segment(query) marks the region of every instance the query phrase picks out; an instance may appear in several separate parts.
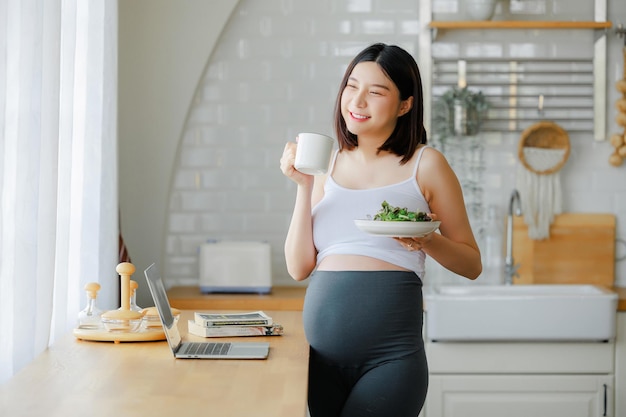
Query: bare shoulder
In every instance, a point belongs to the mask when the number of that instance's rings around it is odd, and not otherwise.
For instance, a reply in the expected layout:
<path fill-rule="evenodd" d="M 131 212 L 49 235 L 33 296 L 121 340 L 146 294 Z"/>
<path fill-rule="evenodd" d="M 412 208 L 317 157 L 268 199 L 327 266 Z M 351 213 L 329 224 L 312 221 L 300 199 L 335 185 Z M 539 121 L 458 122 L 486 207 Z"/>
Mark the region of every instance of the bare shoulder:
<path fill-rule="evenodd" d="M 437 149 L 430 146 L 428 146 L 423 150 L 422 158 L 420 162 L 420 166 L 423 164 L 427 165 L 434 164 L 442 164 L 448 165 L 447 161 L 444 155 Z"/>
<path fill-rule="evenodd" d="M 438 150 L 428 146 L 423 152 L 418 169 L 417 178 L 423 181 L 431 179 L 430 177 L 442 176 L 453 172 L 445 156 Z"/>
<path fill-rule="evenodd" d="M 439 150 L 429 147 L 424 150 L 418 169 L 416 179 L 425 197 L 430 204 L 435 201 L 434 195 L 447 195 L 450 193 L 459 193 L 460 187 L 456 175 L 443 154 Z"/>

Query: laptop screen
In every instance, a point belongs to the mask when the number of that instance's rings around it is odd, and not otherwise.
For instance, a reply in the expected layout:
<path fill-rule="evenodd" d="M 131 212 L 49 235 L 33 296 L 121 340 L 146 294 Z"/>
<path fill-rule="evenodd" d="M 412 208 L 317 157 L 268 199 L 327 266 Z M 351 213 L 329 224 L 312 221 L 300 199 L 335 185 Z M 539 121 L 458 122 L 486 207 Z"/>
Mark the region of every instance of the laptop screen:
<path fill-rule="evenodd" d="M 174 319 L 163 282 L 156 265 L 153 263 L 144 271 L 147 281 L 149 289 L 151 293 L 160 317 L 163 324 L 164 332 L 173 352 L 175 353 L 182 340 Z"/>

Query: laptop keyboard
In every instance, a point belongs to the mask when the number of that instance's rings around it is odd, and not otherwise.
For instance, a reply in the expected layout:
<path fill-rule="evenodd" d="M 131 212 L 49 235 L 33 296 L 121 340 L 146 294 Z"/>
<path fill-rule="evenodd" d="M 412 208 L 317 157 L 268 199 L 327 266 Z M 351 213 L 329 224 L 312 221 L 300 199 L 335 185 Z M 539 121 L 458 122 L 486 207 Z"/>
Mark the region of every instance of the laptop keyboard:
<path fill-rule="evenodd" d="M 189 342 L 185 344 L 184 353 L 194 355 L 226 355 L 230 349 L 232 343 L 201 343 Z"/>

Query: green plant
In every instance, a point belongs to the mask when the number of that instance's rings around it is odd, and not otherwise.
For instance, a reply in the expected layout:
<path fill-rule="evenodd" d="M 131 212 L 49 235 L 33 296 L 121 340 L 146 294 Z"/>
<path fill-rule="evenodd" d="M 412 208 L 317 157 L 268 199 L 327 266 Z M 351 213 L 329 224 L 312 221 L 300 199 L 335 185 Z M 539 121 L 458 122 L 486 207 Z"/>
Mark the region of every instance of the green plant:
<path fill-rule="evenodd" d="M 481 91 L 473 91 L 466 87 L 460 88 L 455 86 L 448 90 L 436 100 L 434 107 L 433 127 L 435 135 L 443 138 L 451 136 L 471 136 L 477 134 L 480 130 L 481 125 L 490 106 L 486 98 Z"/>

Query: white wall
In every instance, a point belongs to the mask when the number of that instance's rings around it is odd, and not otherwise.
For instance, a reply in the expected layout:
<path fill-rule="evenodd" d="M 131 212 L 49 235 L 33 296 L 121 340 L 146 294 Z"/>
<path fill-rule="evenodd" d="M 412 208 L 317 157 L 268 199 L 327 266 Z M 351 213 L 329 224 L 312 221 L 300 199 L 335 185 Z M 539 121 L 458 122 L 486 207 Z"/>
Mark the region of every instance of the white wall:
<path fill-rule="evenodd" d="M 144 0 L 120 3 L 120 195 L 123 232 L 138 271 L 157 259 L 169 283 L 192 283 L 197 275 L 196 245 L 207 239 L 262 239 L 272 243 L 274 278 L 276 284 L 290 284 L 282 259 L 282 243 L 292 207 L 294 186 L 281 175 L 277 164 L 284 143 L 302 129 L 331 133 L 332 105 L 337 86 L 347 61 L 364 46 L 377 40 L 402 45 L 418 58 L 421 24 L 418 0 L 322 0 L 315 2 L 242 0 L 227 21 L 237 1 L 189 1 L 171 6 L 169 2 Z M 565 204 L 568 211 L 613 212 L 621 219 L 626 213 L 626 182 L 620 180 L 626 167 L 611 168 L 607 161 L 611 146 L 588 137 L 572 137 L 573 153 L 564 171 Z M 512 188 L 517 141 L 508 136 L 489 137 L 485 148 L 487 201 L 503 206 Z M 609 132 L 615 131 L 613 104 L 617 96 L 612 84 L 622 75 L 621 40 L 610 33 L 608 51 L 607 124 Z M 609 0 L 609 19 L 617 23 L 626 20 L 626 5 L 620 0 Z M 532 4 L 542 4 L 558 15 L 559 6 L 574 8 L 564 0 L 538 0 Z M 618 263 L 618 283 L 626 286 L 626 270 Z M 620 224 L 620 236 L 626 235 L 626 227 Z M 506 39 L 506 32 L 497 32 Z"/>
<path fill-rule="evenodd" d="M 166 0 L 132 0 L 119 2 L 119 150 L 120 206 L 122 231 L 132 259 L 138 271 L 133 278 L 140 283 L 138 305 L 152 305 L 142 272 L 152 262 L 161 263 L 169 186 L 178 145 L 194 92 L 224 26 L 238 0 L 221 0 L 217 1 L 195 0 L 176 1 Z"/>

